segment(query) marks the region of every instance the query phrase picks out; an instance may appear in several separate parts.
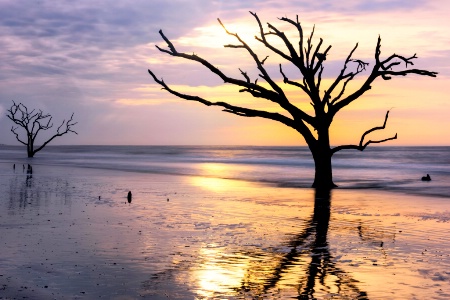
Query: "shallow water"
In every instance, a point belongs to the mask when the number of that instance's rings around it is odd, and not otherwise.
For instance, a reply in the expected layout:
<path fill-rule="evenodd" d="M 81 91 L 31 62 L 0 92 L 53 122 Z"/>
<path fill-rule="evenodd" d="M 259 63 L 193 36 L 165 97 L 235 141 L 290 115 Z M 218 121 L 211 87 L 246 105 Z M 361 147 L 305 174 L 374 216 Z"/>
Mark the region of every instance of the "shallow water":
<path fill-rule="evenodd" d="M 374 190 L 334 190 L 331 195 L 315 195 L 312 189 L 282 188 L 252 182 L 199 176 L 175 176 L 158 174 L 61 167 L 34 164 L 32 176 L 19 169 L 14 173 L 10 163 L 0 164 L 0 229 L 1 241 L 0 298 L 28 296 L 32 299 L 140 299 L 287 299 L 448 299 L 450 295 L 450 258 L 448 233 L 450 228 L 450 204 L 447 198 L 408 195 Z M 130 189 L 134 194 L 129 204 L 126 195 Z"/>
<path fill-rule="evenodd" d="M 282 187 L 291 187 L 310 188 L 314 177 L 314 163 L 309 150 L 305 147 L 277 147 L 219 146 L 48 146 L 38 153 L 35 160 L 24 159 L 24 148 L 20 146 L 0 146 L 0 162 L 17 163 L 19 168 L 31 161 L 35 164 L 54 165 L 95 168 L 99 169 L 157 174 L 198 176 L 223 179 L 233 179 L 258 183 L 268 183 Z M 410 194 L 431 195 L 443 197 L 450 197 L 450 147 L 369 147 L 364 151 L 341 151 L 332 156 L 334 182 L 341 188 L 350 189 L 379 189 Z M 428 173 L 432 176 L 432 182 L 422 182 L 420 178 Z"/>

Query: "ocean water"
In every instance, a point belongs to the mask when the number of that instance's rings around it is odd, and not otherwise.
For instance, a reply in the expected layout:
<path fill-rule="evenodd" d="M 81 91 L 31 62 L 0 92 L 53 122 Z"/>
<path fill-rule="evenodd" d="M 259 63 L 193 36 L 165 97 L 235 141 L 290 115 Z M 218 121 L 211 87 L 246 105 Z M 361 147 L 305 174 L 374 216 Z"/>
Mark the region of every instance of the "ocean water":
<path fill-rule="evenodd" d="M 311 186 L 314 176 L 314 163 L 309 150 L 305 147 L 233 146 L 48 146 L 32 159 L 27 159 L 24 146 L 0 146 L 0 161 L 8 162 L 16 161 L 18 165 L 27 163 L 69 166 L 146 173 L 198 176 L 266 183 L 281 187 L 292 187 L 307 188 Z M 350 189 L 382 189 L 407 193 L 450 197 L 450 147 L 369 147 L 363 152 L 350 150 L 338 152 L 333 157 L 333 174 L 335 183 L 341 188 Z M 430 173 L 432 182 L 422 182 L 421 177 Z"/>

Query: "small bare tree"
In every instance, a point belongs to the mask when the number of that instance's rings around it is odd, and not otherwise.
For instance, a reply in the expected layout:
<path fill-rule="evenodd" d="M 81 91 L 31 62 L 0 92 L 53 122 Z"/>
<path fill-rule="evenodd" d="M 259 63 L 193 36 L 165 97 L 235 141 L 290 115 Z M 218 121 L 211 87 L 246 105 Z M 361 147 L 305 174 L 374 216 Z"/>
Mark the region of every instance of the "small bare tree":
<path fill-rule="evenodd" d="M 17 104 L 13 100 L 13 104 L 7 111 L 7 117 L 19 126 L 12 126 L 11 130 L 15 135 L 17 140 L 21 143 L 27 146 L 27 151 L 28 157 L 32 157 L 54 139 L 70 132 L 77 133 L 71 128 L 78 123 L 73 121 L 73 113 L 67 121 L 63 120 L 61 124 L 57 129 L 56 133 L 41 145 L 35 149 L 36 138 L 39 132 L 47 130 L 53 127 L 52 116 L 47 113 L 43 113 L 41 109 L 37 111 L 34 109 L 29 112 L 27 107 L 21 103 Z M 18 128 L 23 128 L 26 132 L 26 139 L 22 140 L 17 131 Z"/>
<path fill-rule="evenodd" d="M 226 48 L 243 50 L 249 54 L 259 72 L 259 77 L 269 85 L 260 84 L 257 79 L 253 81 L 246 72 L 239 68 L 242 78 L 230 77 L 205 59 L 195 54 L 179 52 L 160 29 L 160 35 L 167 45 L 167 49 L 156 46 L 158 50 L 169 55 L 197 62 L 203 65 L 226 83 L 241 87 L 240 92 L 249 94 L 258 99 L 264 99 L 278 104 L 284 113 L 272 112 L 239 106 L 224 102 L 217 102 L 202 98 L 198 96 L 185 94 L 174 90 L 150 70 L 148 70 L 154 81 L 160 85 L 168 92 L 182 99 L 199 102 L 205 105 L 222 107 L 224 112 L 246 117 L 258 117 L 274 120 L 294 129 L 302 135 L 312 154 L 315 164 L 315 175 L 313 187 L 326 190 L 335 187 L 332 176 L 332 168 L 331 159 L 334 153 L 346 149 L 352 149 L 363 151 L 369 144 L 380 143 L 395 139 L 397 135 L 383 139 L 365 141 L 367 135 L 374 131 L 384 129 L 388 118 L 389 110 L 385 116 L 384 124 L 365 131 L 361 137 L 359 144 L 330 147 L 329 129 L 334 118 L 340 110 L 361 97 L 372 88 L 372 85 L 377 78 L 388 80 L 395 76 L 405 76 L 411 74 L 436 77 L 437 72 L 420 69 L 408 68 L 414 64 L 413 60 L 417 58 L 415 54 L 409 57 L 396 54 L 391 55 L 384 59 L 380 58 L 381 50 L 381 40 L 379 36 L 375 49 L 373 67 L 361 86 L 354 91 L 348 93 L 346 89 L 351 81 L 368 67 L 369 63 L 352 57 L 359 44 L 354 46 L 345 60 L 339 74 L 331 84 L 324 89 L 322 83 L 322 76 L 325 62 L 332 45 L 321 51 L 323 41 L 321 37 L 315 47 L 313 43 L 314 28 L 309 36 L 305 36 L 297 16 L 296 20 L 285 17 L 279 19 L 294 27 L 298 34 L 298 41 L 291 43 L 286 34 L 270 23 L 267 23 L 268 30 L 263 28 L 263 25 L 256 13 L 250 12 L 255 19 L 260 33 L 254 38 L 276 55 L 295 67 L 299 74 L 298 78 L 289 78 L 279 63 L 279 72 L 282 78 L 282 82 L 276 82 L 266 68 L 268 56 L 263 59 L 259 58 L 252 48 L 236 33 L 229 32 L 218 18 L 226 33 L 236 39 L 236 44 L 225 45 Z M 293 104 L 288 98 L 281 83 L 296 87 L 301 92 L 307 95 L 314 110 L 314 114 L 309 114 L 301 108 Z M 278 48 L 270 41 L 269 37 L 279 38 L 286 49 Z"/>

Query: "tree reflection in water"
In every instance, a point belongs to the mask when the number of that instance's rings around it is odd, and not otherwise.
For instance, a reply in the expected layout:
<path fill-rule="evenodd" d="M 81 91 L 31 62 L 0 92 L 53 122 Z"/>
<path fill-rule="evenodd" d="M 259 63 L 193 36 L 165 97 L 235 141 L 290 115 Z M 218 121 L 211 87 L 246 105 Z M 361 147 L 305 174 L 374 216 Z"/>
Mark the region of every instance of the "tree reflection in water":
<path fill-rule="evenodd" d="M 267 295 L 277 287 L 283 279 L 283 277 L 293 277 L 288 274 L 291 272 L 300 278 L 294 280 L 298 283 L 296 287 L 298 294 L 297 299 L 316 299 L 318 292 L 328 294 L 333 294 L 333 297 L 349 299 L 368 299 L 366 292 L 360 290 L 357 285 L 358 281 L 354 279 L 343 270 L 337 267 L 330 252 L 327 237 L 330 219 L 331 199 L 330 191 L 320 193 L 316 191 L 315 198 L 314 211 L 304 230 L 291 238 L 286 245 L 289 250 L 282 253 L 273 253 L 275 263 L 271 267 L 269 272 L 265 272 L 264 279 L 262 280 L 251 275 L 256 270 L 247 269 L 247 275 L 243 281 L 241 287 L 236 291 L 242 294 L 250 294 L 254 297 Z M 304 265 L 305 270 L 299 271 L 294 269 Z"/>
<path fill-rule="evenodd" d="M 10 180 L 9 205 L 8 211 L 11 213 L 15 212 L 16 208 L 24 208 L 32 202 L 38 203 L 39 205 L 40 200 L 40 196 L 39 189 L 36 189 L 33 178 L 33 174 L 27 171 L 26 176 L 24 181 L 24 176 L 19 175 L 15 176 Z"/>
<path fill-rule="evenodd" d="M 71 205 L 71 193 L 68 181 L 60 178 L 52 178 L 46 177 L 41 174 L 34 175 L 31 167 L 29 167 L 24 174 L 17 174 L 10 179 L 9 186 L 9 197 L 8 214 L 15 214 L 28 207 L 31 206 L 37 209 L 57 203 L 67 205 Z"/>

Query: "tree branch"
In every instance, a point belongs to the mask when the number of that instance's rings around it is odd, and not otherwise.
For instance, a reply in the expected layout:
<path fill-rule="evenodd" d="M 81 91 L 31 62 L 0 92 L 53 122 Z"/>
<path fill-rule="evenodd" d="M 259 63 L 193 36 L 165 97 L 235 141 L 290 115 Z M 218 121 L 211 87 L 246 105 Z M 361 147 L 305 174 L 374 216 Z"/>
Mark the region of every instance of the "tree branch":
<path fill-rule="evenodd" d="M 14 125 L 11 129 L 11 133 L 12 131 L 13 133 L 16 137 L 17 141 L 18 141 L 23 144 L 26 145 L 27 145 L 27 143 L 21 140 L 18 133 L 15 131 L 19 128 L 17 127 L 14 128 Z"/>
<path fill-rule="evenodd" d="M 310 92 L 307 87 L 303 84 L 293 81 L 289 80 L 287 76 L 285 74 L 282 69 L 282 65 L 280 63 L 279 68 L 280 72 L 283 77 L 283 79 L 284 83 L 299 87 L 300 88 L 309 96 L 310 94 Z"/>
<path fill-rule="evenodd" d="M 352 72 L 345 74 L 345 72 L 347 69 L 349 63 L 353 61 L 352 58 L 353 53 L 355 52 L 358 46 L 358 42 L 352 50 L 351 50 L 344 63 L 344 65 L 340 72 L 338 76 L 332 84 L 328 89 L 329 90 L 325 91 L 324 99 L 330 99 L 332 93 L 342 80 L 347 79 L 347 80 L 344 84 L 342 89 L 338 97 L 335 98 L 331 103 L 332 105 L 336 101 L 341 97 L 345 90 L 345 88 L 348 82 L 354 78 L 357 75 Z M 364 67 L 365 62 L 359 61 L 361 62 L 358 67 L 357 72 L 358 73 L 363 72 L 362 71 L 358 72 L 360 64 L 362 63 Z"/>
<path fill-rule="evenodd" d="M 245 48 L 252 57 L 256 64 L 258 69 L 261 73 L 261 77 L 266 80 L 272 88 L 278 95 L 276 103 L 280 104 L 283 108 L 283 105 L 289 102 L 283 91 L 271 78 L 265 69 L 262 61 L 260 61 L 258 57 L 254 51 L 240 38 L 238 34 L 229 32 L 223 24 L 220 19 L 217 19 L 220 24 L 228 35 L 234 36 L 242 45 L 235 46 L 229 45 L 225 45 L 225 47 L 238 48 Z"/>
<path fill-rule="evenodd" d="M 237 106 L 224 102 L 213 102 L 200 97 L 180 93 L 170 88 L 162 79 L 158 79 L 152 71 L 148 70 L 154 81 L 163 87 L 163 89 L 176 96 L 183 99 L 191 101 L 195 101 L 203 104 L 207 106 L 216 106 L 223 107 L 225 112 L 231 113 L 239 116 L 252 117 L 259 117 L 273 120 L 284 124 L 296 130 L 303 135 L 307 143 L 311 144 L 315 142 L 314 136 L 313 136 L 308 128 L 303 121 L 299 120 L 294 120 L 278 113 L 274 113 L 258 110 L 241 107 Z"/>
<path fill-rule="evenodd" d="M 72 129 L 72 126 L 76 125 L 78 122 L 74 122 L 73 119 L 74 112 L 71 116 L 67 121 L 65 120 L 63 120 L 61 124 L 57 129 L 57 133 L 55 134 L 49 139 L 45 142 L 38 148 L 34 151 L 36 153 L 42 149 L 55 138 L 58 137 L 62 136 L 70 132 L 74 133 L 78 135 L 78 133 Z M 64 131 L 60 131 L 64 125 L 65 123 L 65 127 Z"/>
<path fill-rule="evenodd" d="M 219 106 L 224 108 L 223 111 L 235 114 L 242 116 L 251 117 L 260 117 L 275 120 L 295 129 L 295 125 L 293 120 L 280 114 L 276 113 L 272 113 L 264 111 L 251 109 L 237 106 L 224 102 L 212 102 L 203 98 L 196 96 L 189 95 L 180 93 L 170 88 L 162 79 L 158 79 L 152 71 L 148 70 L 149 74 L 153 77 L 154 81 L 161 85 L 162 87 L 170 93 L 180 98 L 187 100 L 199 102 L 207 106 Z"/>
<path fill-rule="evenodd" d="M 379 35 L 375 51 L 375 64 L 369 76 L 360 88 L 345 98 L 339 101 L 339 98 L 335 100 L 329 111 L 332 117 L 341 109 L 360 97 L 367 91 L 371 89 L 371 85 L 377 77 L 381 77 L 385 80 L 390 80 L 394 76 L 405 76 L 409 74 L 415 74 L 424 76 L 437 77 L 438 72 L 419 69 L 414 69 L 392 70 L 393 66 L 398 66 L 401 62 L 405 62 L 405 68 L 413 64 L 412 60 L 418 57 L 415 54 L 410 57 L 405 57 L 400 55 L 394 54 L 382 61 L 380 60 L 381 48 L 381 39 Z M 362 71 L 361 62 L 364 68 L 367 64 L 359 60 L 351 60 L 359 63 L 358 68 Z M 329 95 L 336 85 L 334 83 L 327 92 Z M 346 61 L 347 62 L 356 48 L 355 46 Z M 337 80 L 338 81 L 342 80 L 340 75 Z M 346 66 L 344 65 L 343 71 L 345 71 Z M 360 72 L 357 71 L 355 75 Z"/>
<path fill-rule="evenodd" d="M 364 142 L 365 137 L 372 132 L 385 129 L 389 114 L 389 110 L 388 110 L 385 116 L 385 118 L 384 122 L 382 126 L 374 127 L 366 131 L 361 137 L 359 145 L 344 145 L 338 146 L 332 149 L 331 150 L 332 155 L 337 152 L 344 149 L 353 149 L 357 150 L 362 151 L 370 144 L 381 143 L 391 140 L 393 140 L 397 139 L 397 134 L 395 134 L 395 136 L 388 138 L 380 140 L 376 140 L 374 141 L 370 140 L 365 143 Z"/>
<path fill-rule="evenodd" d="M 317 72 L 322 66 L 323 61 L 325 61 L 328 53 L 331 48 L 331 45 L 327 47 L 327 49 L 323 52 L 325 53 L 317 53 L 317 51 L 314 53 L 313 58 L 311 63 L 311 67 L 313 70 L 313 74 L 316 74 Z M 318 59 L 318 61 L 316 65 L 314 67 L 314 58 L 317 57 Z"/>
<path fill-rule="evenodd" d="M 260 31 L 260 37 L 255 36 L 255 39 L 264 44 L 267 48 L 271 50 L 283 58 L 295 64 L 298 62 L 298 55 L 294 48 L 283 32 L 281 32 L 276 28 L 270 24 L 267 24 L 270 30 L 271 28 L 274 32 L 265 33 L 263 29 L 262 24 L 257 14 L 250 11 L 250 13 L 256 20 L 258 24 Z M 269 34 L 274 34 L 281 38 L 284 43 L 288 49 L 290 56 L 273 46 L 268 42 L 265 36 Z"/>
<path fill-rule="evenodd" d="M 259 41 L 265 45 L 265 46 L 293 64 L 298 68 L 303 77 L 303 84 L 306 88 L 302 88 L 312 100 L 314 106 L 319 105 L 320 101 L 319 89 L 320 85 L 320 78 L 316 84 L 315 79 L 315 75 L 320 69 L 320 77 L 323 70 L 322 63 L 326 58 L 327 53 L 331 49 L 330 45 L 323 54 L 318 53 L 319 49 L 322 44 L 322 40 L 320 41 L 313 54 L 311 52 L 313 47 L 312 43 L 312 39 L 314 32 L 314 28 L 307 42 L 308 48 L 303 51 L 303 30 L 298 20 L 298 15 L 296 22 L 286 17 L 280 19 L 296 27 L 299 33 L 299 42 L 300 53 L 299 55 L 285 34 L 269 23 L 268 26 L 271 31 L 265 33 L 262 27 L 262 25 L 257 15 L 251 12 L 257 21 L 260 29 L 260 37 L 254 37 Z M 290 55 L 286 54 L 269 43 L 266 38 L 266 35 L 275 35 L 283 41 L 288 50 Z M 302 87 L 288 80 L 289 83 L 299 87 Z M 316 65 L 313 64 L 316 56 L 318 60 Z M 285 75 L 283 79 L 287 79 Z"/>
<path fill-rule="evenodd" d="M 270 90 L 265 88 L 255 82 L 254 84 L 248 80 L 243 80 L 232 78 L 227 76 L 216 67 L 204 59 L 194 54 L 192 55 L 178 52 L 173 45 L 160 29 L 159 33 L 162 37 L 169 47 L 169 50 L 160 48 L 161 47 L 156 46 L 160 51 L 176 57 L 180 57 L 201 63 L 213 73 L 219 76 L 226 83 L 230 83 L 235 85 L 245 87 L 240 91 L 245 92 L 250 92 L 253 96 L 266 99 L 278 104 L 284 109 L 291 114 L 292 117 L 299 120 L 303 120 L 312 125 L 314 122 L 314 118 L 290 103 L 282 90 L 270 77 L 264 68 L 261 61 L 259 60 L 257 56 L 247 44 L 236 34 L 229 32 L 223 25 L 219 19 L 219 22 L 227 33 L 237 38 L 238 40 L 253 58 L 262 74 L 261 77 L 265 79 L 274 90 Z"/>
<path fill-rule="evenodd" d="M 326 58 L 327 53 L 331 49 L 330 45 L 323 54 L 319 53 L 318 52 L 322 43 L 322 39 L 318 45 L 312 54 L 313 47 L 312 40 L 314 33 L 314 28 L 312 31 L 310 36 L 307 41 L 307 48 L 304 49 L 303 30 L 298 19 L 298 15 L 296 21 L 290 19 L 286 17 L 280 18 L 280 20 L 284 21 L 296 27 L 299 33 L 299 55 L 284 33 L 280 31 L 272 25 L 268 24 L 269 29 L 273 30 L 268 33 L 264 33 L 261 23 L 255 13 L 252 13 L 257 20 L 261 34 L 261 38 L 255 37 L 255 38 L 267 47 L 295 65 L 299 70 L 303 77 L 303 83 L 309 91 L 308 95 L 311 99 L 314 106 L 319 105 L 320 101 L 319 88 L 321 83 L 315 81 L 315 74 L 321 69 L 322 63 Z M 284 53 L 268 43 L 265 36 L 271 34 L 278 36 L 284 43 L 289 50 L 290 56 Z M 318 58 L 318 62 L 314 66 L 314 62 L 316 57 Z"/>

